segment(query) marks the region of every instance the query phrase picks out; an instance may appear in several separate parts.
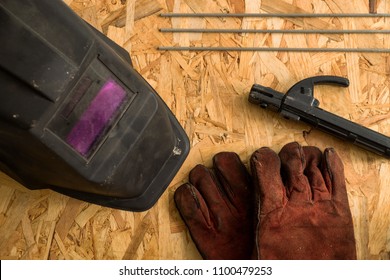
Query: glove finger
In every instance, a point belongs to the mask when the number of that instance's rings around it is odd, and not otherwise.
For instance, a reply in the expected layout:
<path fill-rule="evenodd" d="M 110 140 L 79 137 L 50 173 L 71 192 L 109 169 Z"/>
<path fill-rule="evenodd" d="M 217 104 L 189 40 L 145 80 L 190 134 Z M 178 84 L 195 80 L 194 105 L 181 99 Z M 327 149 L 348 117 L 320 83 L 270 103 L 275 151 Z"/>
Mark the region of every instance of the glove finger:
<path fill-rule="evenodd" d="M 235 207 L 237 211 L 241 212 L 246 210 L 250 206 L 249 199 L 253 197 L 249 174 L 248 173 L 244 165 L 241 161 L 239 157 L 236 153 L 228 152 L 222 152 L 215 155 L 213 159 L 214 164 L 215 172 L 223 190 L 231 203 Z"/>
<path fill-rule="evenodd" d="M 196 188 L 203 198 L 206 205 L 211 213 L 209 214 L 213 217 L 215 217 L 215 221 L 218 221 L 218 216 L 226 212 L 229 203 L 227 198 L 221 189 L 221 187 L 215 176 L 209 169 L 202 165 L 197 165 L 191 171 L 189 175 L 189 180 L 192 185 Z"/>
<path fill-rule="evenodd" d="M 301 145 L 296 142 L 291 142 L 293 143 L 286 144 L 282 149 L 279 154 L 281 160 L 282 170 L 282 175 L 285 180 L 285 184 L 287 188 L 287 194 L 289 201 L 293 202 L 297 202 L 310 201 L 312 197 L 311 188 L 308 179 L 305 175 L 304 172 L 306 165 L 306 161 L 304 153 Z"/>
<path fill-rule="evenodd" d="M 181 216 L 189 230 L 191 237 L 203 258 L 209 258 L 208 255 L 207 238 L 212 233 L 213 229 L 208 208 L 204 200 L 201 195 L 195 187 L 188 183 L 184 184 L 177 188 L 174 194 L 174 200 L 177 208 Z"/>
<path fill-rule="evenodd" d="M 333 200 L 343 203 L 348 206 L 348 198 L 346 189 L 346 185 L 344 171 L 344 166 L 340 158 L 336 152 L 333 148 L 327 148 L 324 153 L 324 161 L 323 168 L 324 168 L 323 172 L 325 181 Z"/>
<path fill-rule="evenodd" d="M 320 167 L 322 163 L 322 152 L 317 147 L 309 146 L 304 146 L 303 149 L 305 155 L 306 163 L 306 167 L 304 172 L 309 181 L 311 187 L 312 193 L 312 197 L 313 201 L 327 200 L 331 199 L 330 193 L 327 187 Z"/>
<path fill-rule="evenodd" d="M 209 212 L 208 208 L 203 198 L 196 188 L 190 184 L 186 183 L 177 188 L 174 194 L 174 199 L 176 206 L 180 213 L 183 219 L 190 228 L 194 226 L 197 227 L 208 228 L 211 224 Z"/>
<path fill-rule="evenodd" d="M 276 209 L 283 207 L 287 201 L 286 192 L 280 173 L 280 167 L 281 165 L 280 160 L 277 154 L 269 148 L 263 147 L 254 152 L 250 160 L 251 170 L 255 186 L 260 196 L 260 214 L 266 214 Z"/>

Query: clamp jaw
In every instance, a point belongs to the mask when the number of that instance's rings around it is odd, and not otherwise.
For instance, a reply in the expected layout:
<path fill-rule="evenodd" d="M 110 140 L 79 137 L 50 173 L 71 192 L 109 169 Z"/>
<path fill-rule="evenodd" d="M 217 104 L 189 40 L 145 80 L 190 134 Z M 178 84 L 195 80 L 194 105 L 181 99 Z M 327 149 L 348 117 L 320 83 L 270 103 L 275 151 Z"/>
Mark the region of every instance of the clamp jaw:
<path fill-rule="evenodd" d="M 312 126 L 335 136 L 346 140 L 356 145 L 386 157 L 390 157 L 390 138 L 384 135 L 367 128 L 319 108 L 319 102 L 314 96 L 314 85 L 334 85 L 344 87 L 349 87 L 349 80 L 345 78 L 336 76 L 316 76 L 302 80 L 294 85 L 284 94 L 267 87 L 256 84 L 253 85 L 249 95 L 249 102 L 271 110 L 280 113 L 283 117 L 297 121 L 302 121 Z"/>

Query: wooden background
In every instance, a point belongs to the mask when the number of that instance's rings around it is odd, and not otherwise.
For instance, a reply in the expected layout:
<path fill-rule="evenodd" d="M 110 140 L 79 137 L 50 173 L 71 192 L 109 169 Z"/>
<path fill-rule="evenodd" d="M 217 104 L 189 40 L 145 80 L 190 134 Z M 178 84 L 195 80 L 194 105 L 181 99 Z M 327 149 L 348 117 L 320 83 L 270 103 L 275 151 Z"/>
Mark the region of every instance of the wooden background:
<path fill-rule="evenodd" d="M 249 90 L 254 82 L 285 92 L 295 82 L 313 75 L 337 75 L 349 78 L 351 86 L 347 89 L 319 85 L 315 92 L 322 108 L 390 136 L 390 113 L 389 84 L 390 62 L 388 54 L 338 53 L 240 52 L 183 52 L 157 51 L 157 47 L 163 45 L 198 46 L 242 46 L 307 47 L 390 48 L 389 35 L 351 35 L 247 34 L 172 34 L 158 32 L 161 27 L 308 29 L 332 28 L 337 29 L 389 29 L 389 18 L 377 18 L 352 19 L 338 18 L 284 19 L 279 18 L 265 19 L 258 18 L 232 19 L 207 18 L 195 19 L 169 19 L 160 17 L 159 12 L 239 12 L 256 13 L 261 12 L 350 13 L 369 13 L 369 0 L 346 1 L 342 0 L 251 0 L 68 0 L 64 0 L 75 12 L 130 52 L 134 66 L 162 97 L 182 124 L 191 140 L 190 155 L 168 189 L 153 208 L 146 212 L 136 213 L 110 209 L 72 199 L 48 190 L 30 191 L 0 172 L 0 259 L 200 259 L 198 254 L 172 200 L 174 190 L 185 181 L 191 168 L 198 163 L 210 165 L 212 156 L 219 151 L 236 151 L 246 164 L 254 150 L 266 145 L 277 151 L 288 142 L 297 141 L 303 145 L 316 145 L 322 149 L 332 145 L 344 160 L 350 206 L 354 220 L 358 259 L 390 259 L 390 161 L 367 152 L 303 125 L 282 119 L 277 115 L 249 104 L 247 100 Z M 383 0 L 376 3 L 377 13 L 390 13 L 390 2 Z"/>

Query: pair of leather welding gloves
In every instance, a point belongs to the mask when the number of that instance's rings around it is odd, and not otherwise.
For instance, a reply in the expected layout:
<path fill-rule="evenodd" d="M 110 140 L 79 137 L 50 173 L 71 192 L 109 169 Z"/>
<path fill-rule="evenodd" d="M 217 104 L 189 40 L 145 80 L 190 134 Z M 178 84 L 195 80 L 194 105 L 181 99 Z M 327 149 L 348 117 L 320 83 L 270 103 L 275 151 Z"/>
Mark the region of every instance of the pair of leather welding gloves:
<path fill-rule="evenodd" d="M 189 174 L 189 182 L 176 189 L 174 196 L 175 203 L 203 259 L 356 259 L 356 254 L 353 224 L 347 196 L 343 164 L 335 149 L 329 148 L 322 153 L 318 148 L 310 146 L 302 146 L 294 142 L 284 146 L 278 154 L 268 148 L 259 148 L 252 156 L 250 160 L 251 177 L 237 154 L 230 152 L 217 153 L 213 159 L 213 168 L 209 169 L 202 165 L 196 165 Z"/>

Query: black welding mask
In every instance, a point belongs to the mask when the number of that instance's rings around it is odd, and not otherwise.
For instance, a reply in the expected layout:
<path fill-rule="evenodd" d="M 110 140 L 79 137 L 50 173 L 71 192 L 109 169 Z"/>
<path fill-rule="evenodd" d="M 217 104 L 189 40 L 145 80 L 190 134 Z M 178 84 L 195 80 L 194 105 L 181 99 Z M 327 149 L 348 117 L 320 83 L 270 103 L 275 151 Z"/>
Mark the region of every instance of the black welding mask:
<path fill-rule="evenodd" d="M 0 5 L 0 85 L 0 169 L 30 189 L 49 188 L 75 198 L 104 206 L 133 211 L 142 211 L 151 207 L 166 189 L 187 156 L 189 148 L 188 138 L 174 116 L 151 86 L 133 69 L 130 57 L 126 51 L 82 20 L 60 0 L 1 0 Z"/>

